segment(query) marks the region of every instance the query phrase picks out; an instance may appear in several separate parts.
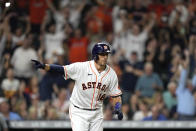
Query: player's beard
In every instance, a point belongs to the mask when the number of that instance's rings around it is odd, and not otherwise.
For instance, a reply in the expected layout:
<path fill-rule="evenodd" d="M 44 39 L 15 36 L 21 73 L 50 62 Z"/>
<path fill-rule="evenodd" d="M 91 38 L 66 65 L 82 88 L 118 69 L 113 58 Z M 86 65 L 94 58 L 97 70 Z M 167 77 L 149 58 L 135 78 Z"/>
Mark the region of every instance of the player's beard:
<path fill-rule="evenodd" d="M 103 68 L 105 68 L 108 60 L 108 56 L 107 58 L 102 58 L 98 57 L 100 58 L 96 61 L 97 64 Z"/>
<path fill-rule="evenodd" d="M 100 61 L 100 66 L 105 67 L 107 63 L 107 60 L 102 60 L 104 61 Z"/>

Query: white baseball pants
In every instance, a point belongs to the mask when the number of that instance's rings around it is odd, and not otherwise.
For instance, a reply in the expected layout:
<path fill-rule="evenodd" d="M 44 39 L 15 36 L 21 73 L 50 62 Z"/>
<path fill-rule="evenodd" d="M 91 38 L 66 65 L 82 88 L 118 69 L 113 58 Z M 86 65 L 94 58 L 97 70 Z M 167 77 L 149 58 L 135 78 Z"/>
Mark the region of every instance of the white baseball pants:
<path fill-rule="evenodd" d="M 88 110 L 80 109 L 76 107 L 71 103 L 70 104 L 69 111 L 69 115 L 71 122 L 72 130 L 75 131 L 103 131 L 103 113 L 102 109 L 92 110 Z"/>

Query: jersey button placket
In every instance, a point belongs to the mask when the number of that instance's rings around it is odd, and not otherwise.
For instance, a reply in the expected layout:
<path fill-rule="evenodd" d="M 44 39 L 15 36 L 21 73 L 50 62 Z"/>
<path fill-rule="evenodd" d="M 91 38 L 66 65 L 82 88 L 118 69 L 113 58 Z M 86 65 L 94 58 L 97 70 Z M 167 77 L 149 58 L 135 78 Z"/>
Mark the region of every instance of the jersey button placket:
<path fill-rule="evenodd" d="M 98 89 L 97 87 L 96 92 L 96 96 L 95 100 L 96 102 L 95 103 L 95 108 L 97 105 L 98 100 L 96 99 L 98 99 L 98 95 L 99 95 L 101 89 Z M 96 87 L 98 86 L 98 83 L 101 82 L 102 75 L 101 74 L 103 73 L 99 73 L 98 76 L 97 86 Z"/>

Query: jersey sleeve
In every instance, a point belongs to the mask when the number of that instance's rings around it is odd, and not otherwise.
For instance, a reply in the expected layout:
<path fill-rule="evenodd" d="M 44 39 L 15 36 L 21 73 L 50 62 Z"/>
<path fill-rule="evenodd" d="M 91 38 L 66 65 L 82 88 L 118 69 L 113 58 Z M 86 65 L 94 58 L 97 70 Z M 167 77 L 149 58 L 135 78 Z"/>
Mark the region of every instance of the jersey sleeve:
<path fill-rule="evenodd" d="M 77 80 L 78 78 L 81 66 L 79 63 L 74 63 L 72 64 L 63 66 L 64 68 L 64 79 L 66 80 L 70 78 L 74 80 Z"/>
<path fill-rule="evenodd" d="M 117 75 L 115 74 L 114 74 L 109 87 L 109 95 L 112 97 L 122 95 L 122 93 L 120 89 L 119 88 Z"/>

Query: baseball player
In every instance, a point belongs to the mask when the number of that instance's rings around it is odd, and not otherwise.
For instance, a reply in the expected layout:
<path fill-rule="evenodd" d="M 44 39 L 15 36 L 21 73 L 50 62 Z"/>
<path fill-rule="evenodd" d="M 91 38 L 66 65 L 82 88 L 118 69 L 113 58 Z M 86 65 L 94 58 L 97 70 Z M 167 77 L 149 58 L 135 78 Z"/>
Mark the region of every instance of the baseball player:
<path fill-rule="evenodd" d="M 92 52 L 92 56 L 93 60 L 84 62 L 78 62 L 68 65 L 63 66 L 51 64 L 43 64 L 36 60 L 32 60 L 37 68 L 45 69 L 46 71 L 55 72 L 59 73 L 63 75 L 65 79 L 71 78 L 71 79 L 75 80 L 75 83 L 71 98 L 70 99 L 69 115 L 70 115 L 71 124 L 73 131 L 103 131 L 103 111 L 102 109 L 103 105 L 103 101 L 107 96 L 111 96 L 112 100 L 112 104 L 114 107 L 113 113 L 118 115 L 118 119 L 122 121 L 123 115 L 121 109 L 121 96 L 122 94 L 120 89 L 119 89 L 117 76 L 115 72 L 111 67 L 107 65 L 108 55 L 111 52 L 110 47 L 106 42 L 102 42 L 94 45 Z"/>

